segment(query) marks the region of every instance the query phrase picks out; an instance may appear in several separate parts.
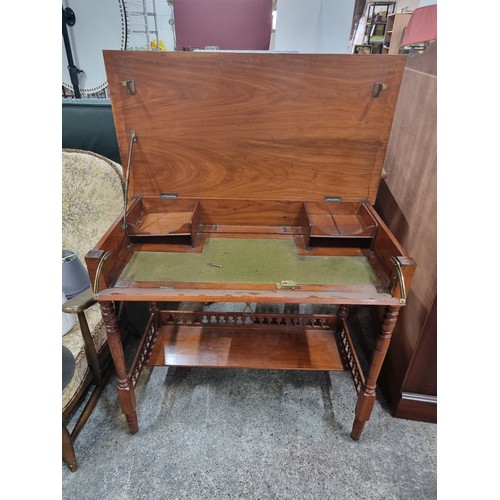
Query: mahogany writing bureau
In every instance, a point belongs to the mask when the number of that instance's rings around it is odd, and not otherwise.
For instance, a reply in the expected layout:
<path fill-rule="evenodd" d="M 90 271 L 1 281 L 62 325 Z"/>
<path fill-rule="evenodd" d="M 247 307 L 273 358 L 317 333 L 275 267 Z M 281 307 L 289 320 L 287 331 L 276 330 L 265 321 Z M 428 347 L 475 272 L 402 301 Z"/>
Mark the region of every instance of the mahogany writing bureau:
<path fill-rule="evenodd" d="M 405 305 L 415 265 L 373 209 L 404 65 L 405 56 L 322 55 L 228 52 L 148 52 L 104 51 L 104 55 L 116 130 L 126 181 L 126 210 L 86 257 L 96 297 L 100 303 L 117 376 L 119 401 L 131 432 L 139 430 L 134 389 L 142 367 L 149 365 L 305 370 L 351 370 L 359 394 L 351 437 L 359 439 L 375 400 L 376 383 L 400 308 Z M 367 374 L 363 373 L 354 348 L 348 321 L 349 305 L 386 306 Z M 133 362 L 127 367 L 113 305 L 123 301 L 148 301 L 150 318 Z M 305 314 L 257 314 L 249 306 L 254 303 L 339 305 L 335 315 Z M 247 303 L 242 313 L 163 310 L 162 302 Z"/>

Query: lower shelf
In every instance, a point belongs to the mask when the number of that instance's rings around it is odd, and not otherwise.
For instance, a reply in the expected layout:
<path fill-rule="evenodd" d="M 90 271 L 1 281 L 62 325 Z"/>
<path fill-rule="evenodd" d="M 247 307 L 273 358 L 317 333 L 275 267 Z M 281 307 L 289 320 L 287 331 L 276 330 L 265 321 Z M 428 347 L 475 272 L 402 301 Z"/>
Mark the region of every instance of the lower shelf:
<path fill-rule="evenodd" d="M 315 370 L 340 371 L 345 369 L 339 351 L 333 331 L 302 328 L 288 328 L 284 331 L 279 329 L 269 329 L 247 326 L 219 327 L 175 325 L 161 326 L 146 364 L 152 366 L 187 366 L 266 369 Z"/>

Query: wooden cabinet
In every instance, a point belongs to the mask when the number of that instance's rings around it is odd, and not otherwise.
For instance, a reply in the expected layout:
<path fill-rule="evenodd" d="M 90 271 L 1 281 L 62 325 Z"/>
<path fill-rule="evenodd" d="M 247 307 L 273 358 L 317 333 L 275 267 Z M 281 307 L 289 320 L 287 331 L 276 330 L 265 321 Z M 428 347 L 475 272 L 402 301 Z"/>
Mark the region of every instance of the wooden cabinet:
<path fill-rule="evenodd" d="M 437 50 L 435 42 L 420 55 L 408 58 L 401 87 L 384 165 L 388 177 L 381 182 L 375 207 L 394 234 L 416 261 L 417 267 L 408 301 L 408 306 L 402 311 L 384 366 L 384 392 L 391 405 L 395 416 L 405 418 L 427 421 L 436 421 L 437 416 L 436 347 L 437 328 L 436 324 L 437 306 L 436 209 L 437 205 L 436 188 L 437 182 L 436 105 L 437 69 L 436 56 Z"/>
<path fill-rule="evenodd" d="M 412 13 L 395 13 L 388 16 L 382 52 L 384 54 L 394 55 L 399 53 L 400 44 L 403 36 L 404 30 L 408 24 Z"/>

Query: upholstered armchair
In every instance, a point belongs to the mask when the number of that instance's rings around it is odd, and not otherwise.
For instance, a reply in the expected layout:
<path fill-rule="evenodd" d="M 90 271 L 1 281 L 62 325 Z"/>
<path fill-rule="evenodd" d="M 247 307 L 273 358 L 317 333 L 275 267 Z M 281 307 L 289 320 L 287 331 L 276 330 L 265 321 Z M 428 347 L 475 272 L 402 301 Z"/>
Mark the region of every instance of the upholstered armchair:
<path fill-rule="evenodd" d="M 98 154 L 86 151 L 62 149 L 62 240 L 63 248 L 74 252 L 85 266 L 85 254 L 92 249 L 109 227 L 123 211 L 124 203 L 123 176 L 121 166 Z M 63 459 L 69 466 L 71 470 L 76 470 L 77 464 L 73 443 L 93 410 L 104 387 L 112 366 L 107 345 L 105 328 L 101 316 L 99 305 L 94 301 L 92 290 L 89 288 L 63 304 L 63 312 L 76 315 L 77 320 L 73 328 L 62 337 L 62 344 L 72 353 L 74 360 L 74 369 L 72 377 L 64 388 L 62 394 Z M 72 424 L 72 431 L 67 427 L 70 419 Z M 84 399 L 85 405 L 81 404 Z"/>

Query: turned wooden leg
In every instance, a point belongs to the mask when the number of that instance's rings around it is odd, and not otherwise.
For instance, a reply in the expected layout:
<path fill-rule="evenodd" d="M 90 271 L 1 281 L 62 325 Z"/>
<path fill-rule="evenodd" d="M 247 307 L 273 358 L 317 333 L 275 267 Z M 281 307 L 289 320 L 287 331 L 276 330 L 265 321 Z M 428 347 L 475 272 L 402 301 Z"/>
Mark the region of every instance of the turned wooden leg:
<path fill-rule="evenodd" d="M 77 469 L 77 463 L 76 456 L 74 450 L 73 441 L 69 432 L 66 426 L 63 421 L 62 426 L 62 458 L 69 467 L 72 472 Z"/>
<path fill-rule="evenodd" d="M 387 306 L 384 315 L 381 330 L 377 337 L 373 351 L 370 365 L 367 377 L 364 385 L 358 396 L 353 426 L 351 436 L 355 440 L 359 440 L 366 422 L 370 417 L 375 400 L 376 394 L 376 384 L 385 356 L 387 352 L 399 312 L 400 307 Z"/>
<path fill-rule="evenodd" d="M 106 329 L 109 348 L 112 356 L 118 381 L 118 396 L 121 408 L 126 418 L 130 433 L 134 433 L 138 431 L 138 424 L 137 420 L 135 392 L 133 385 L 129 378 L 127 373 L 125 360 L 121 336 L 117 324 L 117 320 L 112 302 L 101 302 L 100 305 Z"/>

